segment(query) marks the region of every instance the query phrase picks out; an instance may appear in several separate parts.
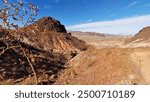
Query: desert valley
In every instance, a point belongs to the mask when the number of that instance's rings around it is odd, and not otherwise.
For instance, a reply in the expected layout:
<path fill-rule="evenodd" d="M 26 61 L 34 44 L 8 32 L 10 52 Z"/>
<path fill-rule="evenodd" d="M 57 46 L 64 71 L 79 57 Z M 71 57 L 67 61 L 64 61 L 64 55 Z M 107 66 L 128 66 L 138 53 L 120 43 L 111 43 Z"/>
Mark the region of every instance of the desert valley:
<path fill-rule="evenodd" d="M 63 25 L 57 20 L 51 17 L 43 17 L 31 25 L 14 30 L 9 31 L 6 29 L 1 28 L 0 31 L 0 84 L 7 85 L 7 84 L 24 85 L 38 84 L 43 85 L 141 85 L 145 85 L 150 84 L 150 62 L 149 64 L 150 56 L 150 27 L 146 27 L 141 30 L 139 28 L 139 33 L 134 36 L 130 36 L 107 34 L 102 34 L 91 32 L 69 31 L 66 30 L 64 25 Z"/>

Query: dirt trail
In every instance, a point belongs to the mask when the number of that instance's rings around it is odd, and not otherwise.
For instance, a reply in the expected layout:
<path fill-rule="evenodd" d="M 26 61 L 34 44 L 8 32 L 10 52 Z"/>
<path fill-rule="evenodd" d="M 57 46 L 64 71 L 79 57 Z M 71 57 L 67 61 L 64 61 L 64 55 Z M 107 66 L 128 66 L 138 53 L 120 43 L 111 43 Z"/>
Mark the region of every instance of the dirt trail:
<path fill-rule="evenodd" d="M 143 49 L 136 49 L 136 51 L 135 49 L 131 55 L 132 58 L 134 62 L 135 62 L 139 69 L 141 73 L 141 74 L 145 80 L 148 85 L 150 82 L 150 50 L 145 49 L 147 50 Z"/>

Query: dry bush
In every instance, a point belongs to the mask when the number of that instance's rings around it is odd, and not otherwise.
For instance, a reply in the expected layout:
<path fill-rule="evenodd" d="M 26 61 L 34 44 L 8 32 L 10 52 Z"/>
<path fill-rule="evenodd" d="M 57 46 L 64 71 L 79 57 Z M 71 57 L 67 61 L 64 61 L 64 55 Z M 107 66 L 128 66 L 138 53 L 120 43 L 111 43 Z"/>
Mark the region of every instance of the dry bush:
<path fill-rule="evenodd" d="M 18 33 L 20 33 L 16 31 L 22 26 L 26 26 L 34 22 L 35 22 L 35 16 L 37 16 L 39 9 L 39 7 L 29 2 L 29 3 L 18 1 L 11 3 L 10 3 L 6 0 L 2 0 L 2 3 L 0 5 L 0 29 L 1 31 L 5 31 L 5 33 L 2 32 L 1 36 L 0 34 L 0 44 L 4 45 L 4 47 L 0 47 L 0 56 L 6 52 L 8 50 L 12 48 L 16 47 L 22 50 L 22 52 L 26 58 L 34 74 L 36 84 L 38 84 L 38 79 L 34 68 L 31 61 L 30 60 L 29 56 L 27 55 L 26 51 L 22 46 L 19 40 L 16 40 L 19 38 L 17 38 L 13 35 L 15 31 L 16 35 Z M 17 45 L 19 46 L 14 46 L 7 43 L 12 41 L 12 40 L 19 44 Z M 21 39 L 20 37 L 19 39 Z M 6 33 L 7 32 L 9 33 Z"/>

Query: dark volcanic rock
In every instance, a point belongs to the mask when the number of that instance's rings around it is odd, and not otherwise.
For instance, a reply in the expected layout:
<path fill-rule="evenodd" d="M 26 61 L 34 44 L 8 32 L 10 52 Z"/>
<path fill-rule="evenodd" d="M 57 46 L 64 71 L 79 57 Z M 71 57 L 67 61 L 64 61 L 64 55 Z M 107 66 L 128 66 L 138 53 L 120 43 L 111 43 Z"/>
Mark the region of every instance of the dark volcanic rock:
<path fill-rule="evenodd" d="M 51 17 L 44 17 L 38 20 L 38 21 L 34 23 L 38 28 L 38 30 L 43 31 L 48 31 L 61 32 L 65 32 L 66 33 L 67 32 L 64 26 L 65 25 L 63 25 L 58 21 Z"/>

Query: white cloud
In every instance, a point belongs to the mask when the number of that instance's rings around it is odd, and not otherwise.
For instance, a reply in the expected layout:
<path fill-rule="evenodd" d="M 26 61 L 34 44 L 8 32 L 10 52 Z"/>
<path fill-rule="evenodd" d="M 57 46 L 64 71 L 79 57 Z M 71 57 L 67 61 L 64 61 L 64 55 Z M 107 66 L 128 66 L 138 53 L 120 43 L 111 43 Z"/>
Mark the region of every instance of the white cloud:
<path fill-rule="evenodd" d="M 86 31 L 95 32 L 102 33 L 117 34 L 136 34 L 139 30 L 143 28 L 143 27 L 150 26 L 150 15 L 142 15 L 144 16 L 139 16 L 126 18 L 118 19 L 110 21 L 102 21 L 90 23 L 88 23 L 76 25 L 66 26 L 67 30 L 80 31 Z"/>
<path fill-rule="evenodd" d="M 128 9 L 134 6 L 140 2 L 139 0 L 137 1 L 135 1 L 126 6 L 125 9 Z"/>

